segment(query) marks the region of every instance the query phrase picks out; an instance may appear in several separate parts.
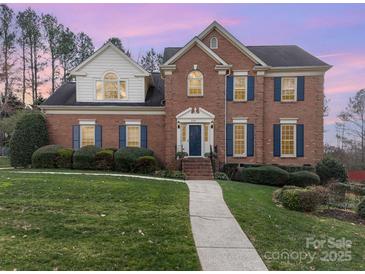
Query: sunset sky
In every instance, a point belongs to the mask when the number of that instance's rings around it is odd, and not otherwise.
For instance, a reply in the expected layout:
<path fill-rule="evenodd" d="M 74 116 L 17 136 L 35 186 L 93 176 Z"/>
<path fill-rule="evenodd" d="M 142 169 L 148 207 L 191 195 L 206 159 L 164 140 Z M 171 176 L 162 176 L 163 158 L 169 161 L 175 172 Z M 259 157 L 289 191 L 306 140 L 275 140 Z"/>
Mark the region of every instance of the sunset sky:
<path fill-rule="evenodd" d="M 265 45 L 296 44 L 328 63 L 334 66 L 326 75 L 325 93 L 330 100 L 330 115 L 325 120 L 325 141 L 335 145 L 335 130 L 334 125 L 337 115 L 346 105 L 349 97 L 354 95 L 356 91 L 365 88 L 365 4 L 8 4 L 17 12 L 29 6 L 41 13 L 49 13 L 56 16 L 61 23 L 67 26 L 74 32 L 85 31 L 93 40 L 97 49 L 106 40 L 113 35 L 121 38 L 126 48 L 131 50 L 133 59 L 136 59 L 148 49 L 152 47 L 162 52 L 164 47 L 173 46 L 183 46 L 194 36 L 198 34 L 214 20 L 218 21 L 245 45 Z"/>

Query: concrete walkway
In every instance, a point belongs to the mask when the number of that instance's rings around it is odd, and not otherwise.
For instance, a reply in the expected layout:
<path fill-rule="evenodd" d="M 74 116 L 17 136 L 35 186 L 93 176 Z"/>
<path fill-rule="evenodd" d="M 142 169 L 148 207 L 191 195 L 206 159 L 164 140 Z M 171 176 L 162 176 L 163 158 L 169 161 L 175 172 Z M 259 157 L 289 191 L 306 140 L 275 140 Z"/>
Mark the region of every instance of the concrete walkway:
<path fill-rule="evenodd" d="M 203 270 L 213 271 L 220 270 L 239 270 L 243 271 L 254 270 L 268 270 L 253 246 L 229 210 L 223 198 L 221 187 L 216 181 L 188 180 L 186 182 L 190 191 L 190 216 L 193 235 L 201 265 Z"/>

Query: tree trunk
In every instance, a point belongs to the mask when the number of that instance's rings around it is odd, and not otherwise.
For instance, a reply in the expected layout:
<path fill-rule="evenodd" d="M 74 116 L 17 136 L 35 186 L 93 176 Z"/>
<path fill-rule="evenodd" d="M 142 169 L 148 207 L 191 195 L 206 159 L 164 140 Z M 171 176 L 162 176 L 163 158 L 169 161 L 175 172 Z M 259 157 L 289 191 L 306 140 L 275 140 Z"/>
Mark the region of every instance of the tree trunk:
<path fill-rule="evenodd" d="M 34 76 L 35 80 L 34 85 L 34 95 L 36 101 L 38 97 L 38 61 L 37 50 L 37 46 L 35 43 L 33 48 L 34 52 Z M 34 101 L 33 102 L 34 104 Z"/>
<path fill-rule="evenodd" d="M 34 68 L 33 51 L 33 44 L 31 40 L 30 45 L 30 62 L 31 66 L 30 64 L 31 70 L 31 80 L 32 94 L 32 98 L 33 104 L 35 100 L 34 96 L 35 92 L 34 91 Z"/>
<path fill-rule="evenodd" d="M 26 86 L 26 66 L 25 49 L 25 41 L 23 41 L 22 44 L 22 57 L 23 67 L 23 71 L 22 92 L 22 101 L 24 105 L 25 103 Z"/>
<path fill-rule="evenodd" d="M 52 79 L 51 79 L 52 81 L 52 93 L 54 93 L 55 89 L 55 57 L 52 49 L 51 52 L 51 63 L 52 77 L 51 75 Z"/>

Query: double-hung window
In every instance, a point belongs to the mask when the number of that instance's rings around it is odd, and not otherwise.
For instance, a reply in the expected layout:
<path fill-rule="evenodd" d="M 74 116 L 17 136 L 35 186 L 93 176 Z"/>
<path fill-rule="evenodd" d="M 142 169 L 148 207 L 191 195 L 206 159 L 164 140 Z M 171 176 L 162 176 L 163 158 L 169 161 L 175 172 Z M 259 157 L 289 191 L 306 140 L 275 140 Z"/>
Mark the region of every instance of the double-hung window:
<path fill-rule="evenodd" d="M 296 153 L 296 124 L 281 124 L 281 156 L 284 157 L 295 157 Z"/>
<path fill-rule="evenodd" d="M 247 101 L 247 76 L 234 76 L 234 101 Z"/>
<path fill-rule="evenodd" d="M 101 101 L 106 100 L 104 101 L 113 100 L 123 100 L 127 99 L 127 82 L 128 81 L 119 79 L 119 78 L 116 73 L 111 72 L 107 72 L 104 76 L 102 80 L 97 80 L 96 83 L 96 99 Z"/>
<path fill-rule="evenodd" d="M 245 157 L 247 154 L 246 150 L 247 138 L 247 124 L 239 123 L 233 125 L 233 134 L 234 140 L 233 147 L 234 155 L 232 156 L 239 157 Z"/>
<path fill-rule="evenodd" d="M 281 101 L 284 102 L 290 102 L 295 101 L 297 100 L 296 96 L 297 92 L 297 77 L 283 77 L 282 79 L 281 88 L 282 86 L 281 95 Z"/>
<path fill-rule="evenodd" d="M 127 147 L 140 147 L 141 145 L 141 130 L 139 125 L 127 125 L 126 128 L 126 135 Z"/>
<path fill-rule="evenodd" d="M 195 71 L 190 72 L 188 76 L 188 96 L 203 96 L 203 74 L 199 71 L 195 70 Z"/>

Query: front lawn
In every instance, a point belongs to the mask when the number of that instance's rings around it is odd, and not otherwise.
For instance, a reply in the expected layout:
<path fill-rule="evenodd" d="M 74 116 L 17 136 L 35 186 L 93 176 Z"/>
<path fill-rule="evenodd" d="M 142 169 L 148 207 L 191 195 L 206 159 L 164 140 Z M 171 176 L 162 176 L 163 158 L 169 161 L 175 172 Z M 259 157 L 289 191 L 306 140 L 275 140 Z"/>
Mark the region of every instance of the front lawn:
<path fill-rule="evenodd" d="M 331 218 L 323 218 L 308 214 L 292 211 L 278 207 L 272 202 L 272 192 L 276 189 L 273 187 L 235 182 L 220 181 L 224 194 L 224 199 L 244 231 L 253 243 L 269 269 L 274 270 L 365 270 L 365 226 L 341 221 Z M 343 248 L 342 242 L 346 240 L 351 242 L 349 248 Z M 333 240 L 339 240 L 337 248 L 332 245 Z M 320 241 L 314 242 L 312 240 L 324 240 L 321 248 Z M 309 248 L 305 247 L 308 239 Z M 313 244 L 320 244 L 315 248 Z"/>
<path fill-rule="evenodd" d="M 189 193 L 186 185 L 181 183 L 120 177 L 73 175 L 25 174 L 2 171 L 0 177 L 0 270 L 168 270 L 199 270 L 200 268 L 191 232 L 188 210 Z"/>

